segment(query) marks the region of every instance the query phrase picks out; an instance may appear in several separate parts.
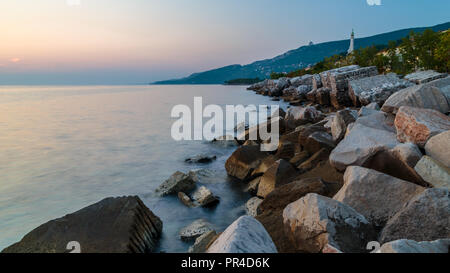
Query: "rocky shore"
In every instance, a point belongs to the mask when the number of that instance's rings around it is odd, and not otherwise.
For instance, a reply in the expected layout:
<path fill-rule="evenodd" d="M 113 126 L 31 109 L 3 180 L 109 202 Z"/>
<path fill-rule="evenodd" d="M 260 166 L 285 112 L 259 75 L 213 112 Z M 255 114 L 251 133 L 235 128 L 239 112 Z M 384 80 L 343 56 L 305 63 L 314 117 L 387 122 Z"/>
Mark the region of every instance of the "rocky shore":
<path fill-rule="evenodd" d="M 448 253 L 450 243 L 450 76 L 432 71 L 419 71 L 402 78 L 394 74 L 380 75 L 375 67 L 361 67 L 353 65 L 312 75 L 259 82 L 247 88 L 259 94 L 286 101 L 291 105 L 286 112 L 280 110 L 280 139 L 278 149 L 273 152 L 261 152 L 261 140 L 241 140 L 224 136 L 213 141 L 216 145 L 236 146 L 236 150 L 228 159 L 225 166 L 228 175 L 247 185 L 249 199 L 245 206 L 248 215 L 240 217 L 224 230 L 214 230 L 213 225 L 201 218 L 180 230 L 179 239 L 193 243 L 188 252 L 197 253 L 274 253 L 278 252 L 315 253 L 375 252 L 398 253 L 421 252 Z M 7 248 L 2 252 L 67 252 L 65 243 L 78 239 L 84 252 L 153 252 L 162 231 L 162 221 L 146 207 L 137 196 L 107 199 L 69 215 L 49 222 L 30 232 L 19 242 Z M 160 196 L 177 195 L 181 206 L 211 208 L 221 202 L 219 197 L 200 182 L 198 172 L 176 172 L 158 187 L 157 192 Z M 208 154 L 185 159 L 187 163 L 192 162 L 208 164 L 216 158 Z M 246 135 L 256 128 L 247 128 L 244 123 Z"/>

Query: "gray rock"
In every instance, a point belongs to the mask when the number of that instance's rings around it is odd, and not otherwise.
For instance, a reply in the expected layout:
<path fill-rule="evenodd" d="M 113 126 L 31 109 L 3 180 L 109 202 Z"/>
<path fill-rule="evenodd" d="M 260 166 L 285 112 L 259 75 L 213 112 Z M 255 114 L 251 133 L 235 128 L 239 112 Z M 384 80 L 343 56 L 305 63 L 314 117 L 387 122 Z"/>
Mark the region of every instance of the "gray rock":
<path fill-rule="evenodd" d="M 414 197 L 398 212 L 389 220 L 380 235 L 380 242 L 384 243 L 400 239 L 409 239 L 417 241 L 431 241 L 443 238 L 450 238 L 450 198 L 448 189 L 441 189 L 433 188 L 426 190 L 421 194 Z"/>
<path fill-rule="evenodd" d="M 358 112 L 358 117 L 367 116 L 374 114 L 380 111 L 377 110 L 374 110 L 369 108 L 365 106 L 362 106 Z"/>
<path fill-rule="evenodd" d="M 216 157 L 218 156 L 211 156 L 203 154 L 199 155 L 196 155 L 196 156 L 185 159 L 185 162 L 190 163 L 210 163 L 218 158 Z"/>
<path fill-rule="evenodd" d="M 330 162 L 332 166 L 341 171 L 345 170 L 347 166 L 354 165 L 361 166 L 380 151 L 388 150 L 393 148 L 399 144 L 393 128 L 390 123 L 389 117 L 382 112 L 380 112 L 372 115 L 358 118 L 348 135 L 344 138 L 330 154 Z"/>
<path fill-rule="evenodd" d="M 450 110 L 450 106 L 445 94 L 450 87 L 450 77 L 446 78 L 437 80 L 427 83 L 406 88 L 395 93 L 389 97 L 383 105 L 382 111 L 389 113 L 397 113 L 397 112 L 401 106 L 407 106 L 419 108 L 433 109 L 442 113 L 446 113 Z"/>
<path fill-rule="evenodd" d="M 445 131 L 450 130 L 450 117 L 447 116 L 435 110 L 410 107 L 406 106 L 402 106 L 398 111 L 395 120 L 395 125 L 397 132 L 397 137 L 400 142 L 411 142 L 416 144 L 420 147 L 423 148 L 428 140 L 432 137 Z"/>
<path fill-rule="evenodd" d="M 357 212 L 349 206 L 335 200 L 313 193 L 312 193 L 288 205 L 283 212 L 283 218 L 285 233 L 297 248 L 297 251 L 314 253 L 321 252 L 328 246 L 338 249 L 344 252 L 365 252 L 366 243 L 375 239 L 375 233 L 372 227 L 365 217 Z"/>
<path fill-rule="evenodd" d="M 290 79 L 291 85 L 295 87 L 302 85 L 312 86 L 313 82 L 312 84 L 313 79 L 313 75 L 307 74 L 305 75 L 293 78 Z"/>
<path fill-rule="evenodd" d="M 418 174 L 427 182 L 436 188 L 445 188 L 450 189 L 450 169 L 439 162 L 428 156 L 423 156 L 421 160 L 416 164 L 415 169 Z"/>
<path fill-rule="evenodd" d="M 331 92 L 330 96 L 331 100 L 331 104 L 337 109 L 347 106 L 353 105 L 352 101 L 348 93 L 349 85 L 348 86 L 349 81 L 358 79 L 377 75 L 378 71 L 376 67 L 363 67 L 350 70 L 342 71 L 338 70 L 329 73 L 329 80 L 331 88 Z"/>
<path fill-rule="evenodd" d="M 415 144 L 411 143 L 401 143 L 391 150 L 391 153 L 397 158 L 412 168 L 414 168 L 419 160 L 422 158 L 422 154 L 419 148 Z"/>
<path fill-rule="evenodd" d="M 209 189 L 204 186 L 200 186 L 192 195 L 192 198 L 196 204 L 200 206 L 205 207 L 211 206 L 216 204 L 219 202 L 219 198 L 214 195 Z"/>
<path fill-rule="evenodd" d="M 411 240 L 402 239 L 386 243 L 376 252 L 379 253 L 449 253 L 450 239 L 444 239 L 433 241 L 418 242 Z"/>
<path fill-rule="evenodd" d="M 439 73 L 435 71 L 431 70 L 428 70 L 424 71 L 419 71 L 409 74 L 405 76 L 405 79 L 412 82 L 416 84 L 421 84 L 433 81 L 442 78 L 444 78 L 448 75 L 445 73 Z"/>
<path fill-rule="evenodd" d="M 338 142 L 339 142 L 344 138 L 347 128 L 347 126 L 351 123 L 355 122 L 357 117 L 355 111 L 348 109 L 343 109 L 345 110 L 338 111 L 335 116 L 332 122 L 331 127 L 331 132 L 333 137 L 333 141 Z"/>
<path fill-rule="evenodd" d="M 405 80 L 399 79 L 397 75 L 393 73 L 390 73 L 386 75 L 378 75 L 349 81 L 349 95 L 353 102 L 355 106 L 363 105 L 367 105 L 374 102 L 381 105 L 394 93 L 400 90 L 408 87 L 413 85 L 412 83 Z"/>
<path fill-rule="evenodd" d="M 189 225 L 181 229 L 179 233 L 180 239 L 186 241 L 193 240 L 210 231 L 214 230 L 211 224 L 205 220 L 204 219 L 200 219 L 195 221 Z"/>
<path fill-rule="evenodd" d="M 346 170 L 344 176 L 344 185 L 334 197 L 334 199 L 350 206 L 363 215 L 370 222 L 376 226 L 381 227 L 413 197 L 423 192 L 425 188 L 403 180 L 369 169 L 356 166 L 349 166 Z"/>
<path fill-rule="evenodd" d="M 253 197 L 247 201 L 246 206 L 246 211 L 247 215 L 251 216 L 256 217 L 258 213 L 257 214 L 258 206 L 262 203 L 263 199 L 257 197 Z"/>
<path fill-rule="evenodd" d="M 450 130 L 449 130 L 432 137 L 428 140 L 425 146 L 425 150 L 427 155 L 440 162 L 447 167 L 450 168 Z"/>
<path fill-rule="evenodd" d="M 230 225 L 214 242 L 208 249 L 206 253 L 277 253 L 277 250 L 270 236 L 259 221 L 250 216 L 242 216 Z"/>
<path fill-rule="evenodd" d="M 157 193 L 161 196 L 169 195 L 172 194 L 176 194 L 179 192 L 184 192 L 186 193 L 192 191 L 195 187 L 196 184 L 194 180 L 188 175 L 181 172 L 177 171 L 167 180 L 160 185 L 156 190 Z"/>
<path fill-rule="evenodd" d="M 189 248 L 188 253 L 205 253 L 208 247 L 217 236 L 217 235 L 216 231 L 212 230 L 212 231 L 207 232 L 202 235 L 196 239 L 194 244 Z"/>
<path fill-rule="evenodd" d="M 286 120 L 285 118 L 286 126 L 287 128 L 294 129 L 299 126 L 302 125 L 309 123 L 314 123 L 318 122 L 324 118 L 324 115 L 313 107 L 311 106 L 307 106 L 309 107 L 290 107 L 287 112 L 286 115 Z"/>
<path fill-rule="evenodd" d="M 107 198 L 99 202 L 82 209 L 76 212 L 48 222 L 40 226 L 29 233 L 19 242 L 11 246 L 4 249 L 1 253 L 67 253 L 66 247 L 69 242 L 76 241 L 80 243 L 82 253 L 123 253 L 128 252 L 137 253 L 150 252 L 154 251 L 162 231 L 162 221 L 147 208 L 138 196 L 129 196 L 127 197 Z"/>
<path fill-rule="evenodd" d="M 195 207 L 195 205 L 191 199 L 188 195 L 182 192 L 179 192 L 178 195 L 179 200 L 186 206 L 189 207 Z"/>

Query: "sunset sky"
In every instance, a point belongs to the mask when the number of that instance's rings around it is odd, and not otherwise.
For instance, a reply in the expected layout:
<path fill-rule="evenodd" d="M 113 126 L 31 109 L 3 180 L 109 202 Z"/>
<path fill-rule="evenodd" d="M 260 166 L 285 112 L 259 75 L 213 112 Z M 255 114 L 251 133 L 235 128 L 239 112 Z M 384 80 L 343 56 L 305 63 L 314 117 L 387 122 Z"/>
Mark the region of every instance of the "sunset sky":
<path fill-rule="evenodd" d="M 353 27 L 357 36 L 362 37 L 409 27 L 429 26 L 450 21 L 450 0 L 382 0 L 380 5 L 368 5 L 380 2 L 375 0 L 228 0 L 79 0 L 80 5 L 76 5 L 77 0 L 0 0 L 0 84 L 133 84 L 186 76 L 191 73 L 236 63 L 245 64 L 261 59 L 270 58 L 305 44 L 311 40 L 316 43 L 325 41 L 347 39 Z"/>

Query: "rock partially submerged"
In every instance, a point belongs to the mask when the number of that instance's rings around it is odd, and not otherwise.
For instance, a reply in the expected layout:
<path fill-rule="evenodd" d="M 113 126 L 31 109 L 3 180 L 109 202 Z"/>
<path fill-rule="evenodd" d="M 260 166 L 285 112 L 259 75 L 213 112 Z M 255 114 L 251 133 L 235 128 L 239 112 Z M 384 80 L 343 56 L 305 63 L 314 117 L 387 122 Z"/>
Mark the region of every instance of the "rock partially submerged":
<path fill-rule="evenodd" d="M 190 163 L 200 163 L 204 164 L 206 163 L 210 163 L 218 158 L 216 157 L 218 156 L 212 156 L 201 154 L 202 155 L 197 155 L 193 157 L 187 158 L 185 161 L 185 162 Z"/>
<path fill-rule="evenodd" d="M 199 237 L 204 234 L 213 230 L 212 224 L 203 219 L 200 219 L 195 221 L 189 225 L 181 229 L 179 233 L 180 239 L 186 241 L 193 240 Z"/>
<path fill-rule="evenodd" d="M 257 215 L 258 207 L 262 202 L 264 200 L 258 197 L 252 197 L 252 198 L 248 200 L 245 207 L 246 207 L 246 211 L 247 215 L 254 217 L 258 216 Z"/>
<path fill-rule="evenodd" d="M 242 216 L 230 225 L 214 242 L 208 249 L 206 253 L 277 253 L 277 250 L 271 238 L 260 222 L 250 216 Z"/>
<path fill-rule="evenodd" d="M 371 225 L 363 216 L 347 205 L 332 199 L 316 194 L 309 194 L 295 202 L 288 205 L 284 210 L 283 214 L 285 233 L 295 245 L 298 251 L 311 252 L 313 253 L 322 252 L 330 247 L 345 252 L 365 252 L 367 242 L 374 240 L 376 235 Z"/>
<path fill-rule="evenodd" d="M 217 238 L 217 234 L 216 231 L 212 230 L 210 231 L 205 233 L 196 239 L 194 244 L 189 248 L 188 253 L 205 253 L 210 244 Z"/>
<path fill-rule="evenodd" d="M 196 189 L 192 195 L 192 198 L 195 204 L 199 206 L 205 207 L 209 207 L 214 205 L 218 203 L 219 202 L 219 198 L 212 193 L 209 189 L 204 186 L 200 186 L 197 190 Z"/>
<path fill-rule="evenodd" d="M 178 192 L 182 192 L 187 193 L 193 190 L 194 189 L 196 184 L 192 177 L 184 173 L 177 171 L 168 179 L 159 186 L 156 190 L 156 191 L 160 196 L 164 196 L 172 194 L 178 194 Z"/>
<path fill-rule="evenodd" d="M 74 241 L 80 243 L 82 253 L 123 253 L 127 252 L 138 253 L 150 252 L 154 251 L 162 231 L 162 221 L 147 208 L 138 196 L 129 196 L 127 197 L 107 198 L 99 202 L 82 209 L 76 212 L 48 222 L 40 226 L 29 233 L 19 242 L 3 250 L 2 253 L 65 253 L 69 251 L 65 248 L 69 242 Z"/>

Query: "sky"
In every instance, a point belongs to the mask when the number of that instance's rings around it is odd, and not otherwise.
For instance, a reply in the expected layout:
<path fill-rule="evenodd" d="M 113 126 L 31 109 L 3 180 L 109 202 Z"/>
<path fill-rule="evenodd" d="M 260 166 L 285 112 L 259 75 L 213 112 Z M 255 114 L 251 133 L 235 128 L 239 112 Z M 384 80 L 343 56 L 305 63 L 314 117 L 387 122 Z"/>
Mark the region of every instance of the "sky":
<path fill-rule="evenodd" d="M 315 43 L 337 40 L 348 39 L 353 27 L 358 38 L 410 27 L 430 26 L 450 21 L 450 0 L 239 0 L 0 0 L 0 85 L 23 84 L 141 84 L 161 80 L 187 76 L 192 73 L 233 64 L 245 64 L 262 59 L 270 58 L 306 44 L 311 40 Z"/>

